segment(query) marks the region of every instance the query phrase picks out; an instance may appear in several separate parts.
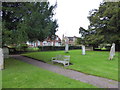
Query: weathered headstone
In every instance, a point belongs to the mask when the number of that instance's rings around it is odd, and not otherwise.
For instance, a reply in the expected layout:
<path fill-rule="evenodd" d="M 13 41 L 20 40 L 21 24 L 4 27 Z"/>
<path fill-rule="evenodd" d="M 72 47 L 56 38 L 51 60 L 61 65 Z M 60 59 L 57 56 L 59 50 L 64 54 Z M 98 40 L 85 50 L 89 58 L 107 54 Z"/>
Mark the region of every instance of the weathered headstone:
<path fill-rule="evenodd" d="M 82 55 L 85 55 L 85 47 L 86 46 L 82 45 Z"/>
<path fill-rule="evenodd" d="M 69 42 L 69 41 L 67 37 L 65 37 L 65 52 L 67 53 L 69 49 L 69 44 L 68 46 Z"/>
<path fill-rule="evenodd" d="M 6 47 L 4 47 L 3 50 L 4 58 L 9 58 L 9 49 Z"/>
<path fill-rule="evenodd" d="M 68 52 L 68 47 L 69 47 L 67 43 L 65 47 L 65 52 Z"/>
<path fill-rule="evenodd" d="M 112 60 L 115 55 L 115 43 L 113 43 L 111 47 L 110 53 L 109 60 Z"/>
<path fill-rule="evenodd" d="M 4 67 L 3 66 L 3 59 L 4 61 L 3 56 L 3 51 L 1 47 L 0 49 L 0 69 L 1 71 Z"/>

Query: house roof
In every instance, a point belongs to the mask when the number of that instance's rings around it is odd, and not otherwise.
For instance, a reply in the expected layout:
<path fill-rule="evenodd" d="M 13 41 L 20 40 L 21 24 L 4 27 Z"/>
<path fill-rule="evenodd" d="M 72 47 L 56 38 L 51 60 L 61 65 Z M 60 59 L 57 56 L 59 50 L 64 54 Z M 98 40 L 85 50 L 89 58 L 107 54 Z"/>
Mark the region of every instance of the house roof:
<path fill-rule="evenodd" d="M 73 41 L 73 38 L 79 38 L 75 36 L 73 37 L 66 37 L 70 40 L 68 41 Z"/>
<path fill-rule="evenodd" d="M 61 42 L 61 40 L 58 35 L 56 35 L 55 41 L 57 42 Z M 53 41 L 50 37 L 48 37 L 44 40 L 49 42 Z M 58 37 L 58 40 L 56 40 L 57 39 Z"/>
<path fill-rule="evenodd" d="M 73 41 L 73 38 L 75 37 L 66 37 L 70 40 L 68 41 Z"/>

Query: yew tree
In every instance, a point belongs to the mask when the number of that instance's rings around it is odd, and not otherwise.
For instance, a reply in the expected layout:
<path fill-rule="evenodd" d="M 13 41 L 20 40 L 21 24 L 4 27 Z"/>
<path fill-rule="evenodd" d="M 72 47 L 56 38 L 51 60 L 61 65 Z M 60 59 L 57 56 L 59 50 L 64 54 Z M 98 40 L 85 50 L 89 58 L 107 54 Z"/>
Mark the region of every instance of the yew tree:
<path fill-rule="evenodd" d="M 54 11 L 57 5 L 58 4 L 52 5 L 51 6 L 49 2 L 2 2 L 2 29 L 3 45 L 16 44 L 23 43 L 27 41 L 34 41 L 38 40 L 43 41 L 44 39 L 53 35 L 55 35 L 55 31 L 56 32 L 58 27 L 57 20 L 55 19 L 53 19 L 54 13 L 55 15 Z"/>
<path fill-rule="evenodd" d="M 86 44 L 95 45 L 104 44 L 102 43 L 106 44 L 110 44 L 115 43 L 117 46 L 118 47 L 120 43 L 120 2 L 103 2 L 102 4 L 101 2 L 99 9 L 94 9 L 90 11 L 88 18 L 90 22 L 90 25 L 89 25 L 87 30 L 79 28 L 81 29 L 79 30 L 83 37 L 83 39 Z"/>

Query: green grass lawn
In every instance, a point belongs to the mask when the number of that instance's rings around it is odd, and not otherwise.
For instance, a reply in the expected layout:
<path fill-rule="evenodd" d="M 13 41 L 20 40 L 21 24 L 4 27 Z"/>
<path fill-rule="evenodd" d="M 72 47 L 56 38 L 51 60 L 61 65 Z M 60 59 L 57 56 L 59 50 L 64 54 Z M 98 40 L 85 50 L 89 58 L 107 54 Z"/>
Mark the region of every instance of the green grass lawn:
<path fill-rule="evenodd" d="M 118 52 L 116 52 L 116 54 L 113 60 L 108 60 L 109 54 L 109 52 L 103 51 L 86 51 L 86 55 L 82 55 L 81 53 L 83 52 L 80 50 L 70 50 L 69 53 L 64 53 L 64 51 L 56 51 L 40 52 L 29 53 L 23 54 L 23 55 L 37 59 L 42 60 L 48 63 L 51 62 L 51 58 L 57 55 L 62 54 L 62 55 L 66 54 L 71 56 L 70 62 L 74 65 L 71 65 L 67 67 L 65 68 L 67 68 L 75 70 L 89 74 L 90 74 L 98 76 L 107 78 L 115 80 L 118 80 Z"/>
<path fill-rule="evenodd" d="M 52 72 L 45 70 L 29 64 L 10 58 L 11 59 L 6 59 L 5 62 L 5 68 L 2 72 L 2 87 L 5 88 L 96 88 L 96 87 L 89 84 L 85 83 L 72 79 L 69 78 Z"/>
<path fill-rule="evenodd" d="M 2 90 L 2 71 L 0 69 L 0 90 Z"/>

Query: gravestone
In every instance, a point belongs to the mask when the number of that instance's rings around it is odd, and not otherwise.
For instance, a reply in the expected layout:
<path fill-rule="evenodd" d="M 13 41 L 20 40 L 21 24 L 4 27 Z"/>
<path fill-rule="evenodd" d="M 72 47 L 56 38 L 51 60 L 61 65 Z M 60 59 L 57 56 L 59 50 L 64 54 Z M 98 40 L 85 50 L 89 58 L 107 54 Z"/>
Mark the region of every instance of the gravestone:
<path fill-rule="evenodd" d="M 9 58 L 9 49 L 7 47 L 3 47 L 3 50 L 4 58 Z"/>
<path fill-rule="evenodd" d="M 85 55 L 85 47 L 86 46 L 82 45 L 82 55 Z"/>
<path fill-rule="evenodd" d="M 110 50 L 109 60 L 112 60 L 115 55 L 115 43 L 113 43 Z"/>
<path fill-rule="evenodd" d="M 69 44 L 68 46 L 69 42 L 69 41 L 67 37 L 65 37 L 65 52 L 67 53 L 69 49 Z"/>
<path fill-rule="evenodd" d="M 4 61 L 3 56 L 3 51 L 1 47 L 0 49 L 0 69 L 1 71 L 4 67 L 3 66 L 3 59 Z"/>

